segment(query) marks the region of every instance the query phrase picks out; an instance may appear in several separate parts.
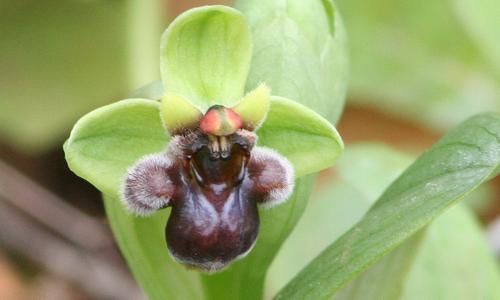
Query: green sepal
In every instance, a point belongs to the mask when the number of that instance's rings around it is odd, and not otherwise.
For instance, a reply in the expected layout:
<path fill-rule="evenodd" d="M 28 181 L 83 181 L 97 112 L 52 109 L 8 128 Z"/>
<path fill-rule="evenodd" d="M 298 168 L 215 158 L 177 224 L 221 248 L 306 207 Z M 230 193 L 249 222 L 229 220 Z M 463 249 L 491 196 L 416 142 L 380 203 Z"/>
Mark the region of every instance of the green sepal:
<path fill-rule="evenodd" d="M 252 49 L 251 37 L 249 29 L 244 16 L 238 11 L 232 8 L 224 6 L 206 6 L 192 9 L 182 14 L 174 20 L 164 33 L 161 40 L 160 67 L 162 79 L 165 89 L 173 93 L 183 96 L 203 111 L 216 104 L 223 105 L 227 107 L 233 106 L 243 95 L 249 68 Z"/>
<path fill-rule="evenodd" d="M 271 96 L 271 104 L 269 112 L 265 121 L 262 126 L 257 132 L 259 139 L 258 143 L 276 150 L 291 161 L 295 169 L 295 173 L 297 177 L 321 171 L 322 170 L 331 167 L 342 152 L 344 147 L 343 142 L 335 127 L 317 113 L 303 105 L 283 97 Z"/>
<path fill-rule="evenodd" d="M 87 114 L 78 121 L 71 132 L 70 136 L 64 145 L 65 157 L 70 168 L 74 173 L 88 181 L 106 195 L 115 195 L 119 191 L 127 169 L 133 165 L 139 158 L 147 154 L 163 151 L 167 145 L 169 138 L 162 125 L 160 118 L 158 102 L 144 99 L 127 99 L 97 109 Z"/>

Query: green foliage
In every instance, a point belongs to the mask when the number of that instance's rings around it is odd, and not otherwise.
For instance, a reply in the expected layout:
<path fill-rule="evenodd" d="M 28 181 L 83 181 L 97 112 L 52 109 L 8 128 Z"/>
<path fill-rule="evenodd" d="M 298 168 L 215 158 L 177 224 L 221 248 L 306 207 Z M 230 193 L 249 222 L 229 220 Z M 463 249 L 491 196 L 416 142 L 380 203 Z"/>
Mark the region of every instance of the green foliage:
<path fill-rule="evenodd" d="M 378 299 L 452 299 L 456 296 L 458 299 L 477 298 L 473 295 L 483 295 L 483 299 L 497 299 L 500 278 L 494 260 L 485 243 L 484 234 L 465 207 L 457 207 L 443 214 L 425 230 L 407 240 L 339 291 L 334 299 L 366 299 L 366 295 Z M 398 177 L 412 161 L 410 157 L 385 146 L 373 144 L 358 144 L 353 146 L 349 146 L 335 168 L 335 178 L 327 185 L 320 185 L 319 189 L 313 194 L 304 214 L 297 226 L 283 246 L 272 265 L 269 273 L 267 295 L 273 295 L 304 266 L 324 249 L 360 220 L 376 199 L 391 182 Z M 481 196 L 470 194 L 467 198 L 476 197 Z M 462 275 L 470 280 L 462 280 Z"/>
<path fill-rule="evenodd" d="M 283 246 L 273 263 L 269 271 L 267 293 L 274 295 L 304 267 L 323 250 L 359 221 L 378 197 L 391 182 L 397 178 L 412 161 L 412 158 L 386 146 L 375 144 L 360 144 L 348 146 L 336 164 L 334 178 L 320 184 L 312 196 L 302 217 L 294 230 Z"/>
<path fill-rule="evenodd" d="M 493 114 L 483 114 L 468 120 L 449 133 L 414 163 L 387 189 L 359 223 L 338 239 L 304 269 L 279 293 L 277 298 L 288 299 L 302 299 L 306 296 L 321 300 L 330 297 L 357 274 L 368 267 L 432 220 L 452 204 L 461 199 L 486 180 L 498 174 L 500 161 L 500 116 Z"/>

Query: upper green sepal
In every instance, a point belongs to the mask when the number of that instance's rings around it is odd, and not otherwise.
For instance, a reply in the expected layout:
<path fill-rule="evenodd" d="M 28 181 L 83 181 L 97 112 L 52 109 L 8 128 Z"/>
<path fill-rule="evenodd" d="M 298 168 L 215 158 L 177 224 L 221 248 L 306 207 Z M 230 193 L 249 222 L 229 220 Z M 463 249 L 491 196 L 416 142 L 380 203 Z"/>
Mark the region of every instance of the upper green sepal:
<path fill-rule="evenodd" d="M 252 50 L 251 35 L 245 17 L 238 11 L 230 7 L 215 5 L 217 6 L 206 6 L 192 9 L 182 14 L 174 20 L 163 34 L 161 41 L 160 67 L 163 84 L 166 90 L 175 94 L 185 97 L 201 110 L 205 111 L 211 106 L 217 104 L 231 107 L 242 97 L 249 69 Z"/>

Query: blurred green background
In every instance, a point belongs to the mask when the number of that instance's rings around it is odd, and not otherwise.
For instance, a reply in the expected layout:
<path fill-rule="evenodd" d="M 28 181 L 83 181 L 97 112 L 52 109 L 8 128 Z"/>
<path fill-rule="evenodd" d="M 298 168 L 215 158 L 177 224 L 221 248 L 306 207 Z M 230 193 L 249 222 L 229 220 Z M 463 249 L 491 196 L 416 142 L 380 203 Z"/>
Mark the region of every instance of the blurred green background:
<path fill-rule="evenodd" d="M 0 299 L 137 299 L 140 295 L 116 249 L 106 225 L 99 193 L 67 170 L 61 147 L 76 120 L 90 110 L 126 97 L 137 88 L 158 78 L 158 43 L 161 32 L 173 17 L 189 7 L 215 3 L 230 4 L 230 1 L 89 0 L 0 0 L 0 212 Z M 346 109 L 338 127 L 347 145 L 346 156 L 356 161 L 364 159 L 353 178 L 369 185 L 370 180 L 359 175 L 374 171 L 373 165 L 382 161 L 390 168 L 402 165 L 428 147 L 449 129 L 469 116 L 482 111 L 500 111 L 500 2 L 492 0 L 401 1 L 393 0 L 337 0 L 336 4 L 343 17 L 349 40 L 351 71 L 350 87 Z M 333 228 L 337 236 L 346 230 L 369 207 L 361 199 L 374 199 L 382 189 L 366 187 L 364 191 L 375 191 L 373 195 L 358 195 L 361 190 L 344 185 L 337 171 L 328 170 L 320 178 L 316 195 L 307 210 L 305 219 L 288 243 L 294 244 L 307 234 L 307 217 L 324 206 L 344 211 L 345 225 Z M 473 196 L 470 201 L 481 227 L 488 236 L 491 250 L 500 253 L 498 227 L 500 212 L 500 181 L 496 179 Z M 273 270 L 269 289 L 274 290 L 302 266 L 298 264 L 290 269 Z M 302 264 L 327 245 L 319 243 L 316 248 L 294 255 L 304 257 Z M 384 146 L 359 146 L 358 142 L 377 142 Z M 383 147 L 372 156 L 371 147 Z M 347 203 L 340 201 L 346 198 L 355 198 Z M 330 204 L 325 201 L 339 199 Z"/>

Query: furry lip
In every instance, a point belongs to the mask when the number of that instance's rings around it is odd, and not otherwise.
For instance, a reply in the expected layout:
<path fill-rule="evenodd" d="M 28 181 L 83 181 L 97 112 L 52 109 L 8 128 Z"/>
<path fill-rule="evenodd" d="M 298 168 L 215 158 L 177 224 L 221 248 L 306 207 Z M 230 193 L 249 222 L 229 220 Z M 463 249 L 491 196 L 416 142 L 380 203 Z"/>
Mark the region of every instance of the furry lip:
<path fill-rule="evenodd" d="M 208 110 L 204 127 L 181 131 L 173 136 L 166 152 L 146 156 L 138 161 L 128 172 L 123 185 L 123 200 L 128 209 L 136 215 L 147 216 L 162 208 L 171 207 L 171 213 L 166 226 L 165 232 L 168 249 L 174 259 L 187 267 L 210 273 L 224 269 L 232 262 L 243 257 L 250 252 L 255 243 L 259 230 L 259 217 L 258 206 L 265 208 L 277 205 L 285 201 L 292 192 L 294 179 L 293 168 L 288 160 L 273 150 L 255 146 L 257 137 L 253 131 L 240 128 L 241 123 L 231 110 L 219 106 L 214 110 Z"/>

